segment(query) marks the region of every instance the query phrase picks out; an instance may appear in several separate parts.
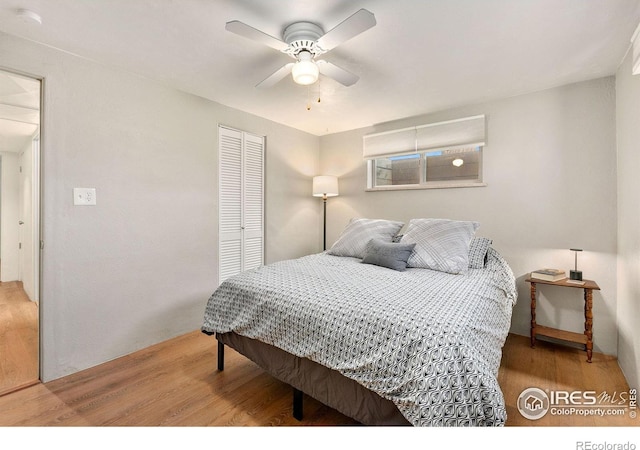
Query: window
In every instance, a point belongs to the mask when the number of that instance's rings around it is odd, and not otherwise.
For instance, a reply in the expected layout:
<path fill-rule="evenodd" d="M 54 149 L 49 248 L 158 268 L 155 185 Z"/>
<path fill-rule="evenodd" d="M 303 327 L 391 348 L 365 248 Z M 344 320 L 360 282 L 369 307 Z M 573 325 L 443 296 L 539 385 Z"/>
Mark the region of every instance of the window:
<path fill-rule="evenodd" d="M 441 151 L 429 152 L 425 154 L 426 163 L 425 166 L 426 170 L 425 179 L 426 183 L 435 182 L 469 182 L 478 183 L 482 181 L 480 175 L 480 167 L 482 151 L 482 147 L 478 146 L 477 147 L 445 150 Z"/>
<path fill-rule="evenodd" d="M 368 186 L 369 190 L 457 187 L 474 186 L 483 185 L 481 177 L 482 146 L 422 152 L 416 154 L 374 159 L 369 162 L 369 169 L 372 173 L 370 178 L 373 182 Z"/>
<path fill-rule="evenodd" d="M 364 137 L 364 156 L 367 160 L 368 168 L 368 181 L 367 190 L 386 190 L 484 186 L 482 175 L 482 157 L 485 133 L 485 123 L 484 116 L 473 117 L 368 135 Z"/>
<path fill-rule="evenodd" d="M 376 186 L 383 186 L 420 184 L 421 175 L 420 177 L 421 156 L 417 154 L 412 155 L 407 155 L 385 158 L 379 158 L 374 160 L 375 164 Z"/>

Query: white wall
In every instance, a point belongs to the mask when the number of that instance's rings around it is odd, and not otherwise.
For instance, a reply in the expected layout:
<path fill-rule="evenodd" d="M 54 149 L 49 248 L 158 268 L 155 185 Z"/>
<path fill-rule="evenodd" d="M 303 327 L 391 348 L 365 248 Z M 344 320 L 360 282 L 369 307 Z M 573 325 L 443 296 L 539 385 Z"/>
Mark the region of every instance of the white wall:
<path fill-rule="evenodd" d="M 618 361 L 631 387 L 640 386 L 640 334 L 639 330 L 640 318 L 640 181 L 638 175 L 640 168 L 640 128 L 638 124 L 640 116 L 640 75 L 631 75 L 631 55 L 629 53 L 616 74 L 616 101 L 618 168 L 618 307 L 617 313 L 619 332 L 619 346 Z"/>
<path fill-rule="evenodd" d="M 339 176 L 340 196 L 330 199 L 328 206 L 328 247 L 336 239 L 351 217 L 380 217 L 406 221 L 420 217 L 441 217 L 481 222 L 478 234 L 493 239 L 495 247 L 509 262 L 518 280 L 519 301 L 515 308 L 511 330 L 515 333 L 528 336 L 530 325 L 529 285 L 523 281 L 531 270 L 548 266 L 571 270 L 574 254 L 567 249 L 576 245 L 586 250 L 579 256 L 579 266 L 585 278 L 596 280 L 602 290 L 594 294 L 594 345 L 596 350 L 609 354 L 617 354 L 616 301 L 616 193 L 615 106 L 614 77 L 609 77 L 520 96 L 403 120 L 321 138 L 321 173 Z M 484 177 L 487 187 L 379 192 L 366 192 L 366 164 L 362 157 L 362 135 L 369 133 L 469 116 L 486 114 L 488 131 L 484 157 Z M 542 287 L 537 315 L 539 323 L 580 332 L 584 329 L 582 290 L 569 290 L 553 287 Z"/>
<path fill-rule="evenodd" d="M 19 154 L 10 152 L 0 152 L 0 157 L 2 158 L 1 173 L 2 186 L 0 198 L 1 203 L 0 208 L 2 216 L 0 235 L 1 242 L 0 247 L 2 250 L 0 257 L 0 281 L 14 281 L 19 280 L 19 256 L 20 254 L 18 246 L 19 240 L 19 190 L 20 186 L 19 171 Z"/>
<path fill-rule="evenodd" d="M 316 200 L 310 196 L 312 178 L 319 166 L 319 142 L 318 138 L 124 72 L 108 68 L 4 34 L 0 38 L 0 60 L 4 67 L 44 78 L 43 130 L 41 135 L 43 224 L 42 327 L 43 381 L 48 381 L 103 362 L 200 327 L 206 301 L 217 285 L 217 123 L 267 136 L 266 165 L 266 262 L 317 252 L 319 209 Z M 96 187 L 97 205 L 80 207 L 72 204 L 72 187 Z"/>

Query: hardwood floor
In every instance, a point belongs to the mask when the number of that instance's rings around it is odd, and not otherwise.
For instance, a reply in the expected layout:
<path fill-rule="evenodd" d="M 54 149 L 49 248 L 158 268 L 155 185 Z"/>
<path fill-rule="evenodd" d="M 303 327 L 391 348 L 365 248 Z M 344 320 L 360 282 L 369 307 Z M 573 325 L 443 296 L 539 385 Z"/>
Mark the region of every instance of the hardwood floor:
<path fill-rule="evenodd" d="M 530 347 L 530 341 L 528 337 L 509 335 L 504 350 L 498 380 L 504 394 L 507 407 L 507 426 L 579 426 L 583 427 L 606 426 L 640 426 L 640 419 L 630 417 L 630 410 L 620 416 L 577 415 L 577 413 L 562 415 L 548 413 L 540 419 L 532 421 L 522 416 L 517 408 L 517 400 L 523 390 L 534 387 L 546 392 L 556 391 L 595 391 L 596 397 L 605 394 L 611 396 L 610 401 L 603 404 L 605 409 L 621 400 L 621 395 L 625 397 L 625 407 L 628 403 L 629 387 L 615 357 L 593 352 L 592 363 L 586 362 L 586 352 L 583 350 L 537 340 L 535 349 Z M 561 412 L 570 412 L 564 406 L 563 400 Z M 573 406 L 568 403 L 567 408 Z"/>
<path fill-rule="evenodd" d="M 37 304 L 29 300 L 20 282 L 14 281 L 12 282 L 0 282 L 0 395 L 7 392 L 37 383 L 39 378 L 38 310 Z"/>
<path fill-rule="evenodd" d="M 306 396 L 304 404 L 304 420 L 300 423 L 291 416 L 292 389 L 265 373 L 256 365 L 229 348 L 225 353 L 225 371 L 216 371 L 216 339 L 195 331 L 90 369 L 47 383 L 35 385 L 0 397 L 0 426 L 274 426 L 320 426 L 357 425 L 354 421 Z M 529 347 L 528 338 L 510 335 L 506 344 L 499 378 L 505 397 L 508 413 L 507 426 L 639 426 L 638 419 L 630 419 L 628 413 L 623 417 L 547 416 L 535 422 L 521 416 L 516 406 L 518 396 L 526 388 L 605 391 L 610 394 L 629 390 L 614 357 L 594 353 L 592 364 L 586 363 L 583 351 L 540 342 L 536 350 Z"/>

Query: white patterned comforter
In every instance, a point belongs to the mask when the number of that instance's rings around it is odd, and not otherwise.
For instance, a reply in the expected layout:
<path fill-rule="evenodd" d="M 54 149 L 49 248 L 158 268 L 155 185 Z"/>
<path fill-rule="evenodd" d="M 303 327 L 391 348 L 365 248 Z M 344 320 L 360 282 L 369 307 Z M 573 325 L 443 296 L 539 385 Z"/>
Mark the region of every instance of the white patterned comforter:
<path fill-rule="evenodd" d="M 401 272 L 361 263 L 359 259 L 333 256 L 323 253 L 267 265 L 226 280 L 208 300 L 202 331 L 223 333 L 229 331 L 270 344 L 297 356 L 307 358 L 337 371 L 394 402 L 408 421 L 417 426 L 500 426 L 505 424 L 506 412 L 503 396 L 497 380 L 503 345 L 509 330 L 512 310 L 517 297 L 513 274 L 506 261 L 491 247 L 485 269 L 470 269 L 466 275 L 453 275 L 426 269 L 411 269 Z"/>

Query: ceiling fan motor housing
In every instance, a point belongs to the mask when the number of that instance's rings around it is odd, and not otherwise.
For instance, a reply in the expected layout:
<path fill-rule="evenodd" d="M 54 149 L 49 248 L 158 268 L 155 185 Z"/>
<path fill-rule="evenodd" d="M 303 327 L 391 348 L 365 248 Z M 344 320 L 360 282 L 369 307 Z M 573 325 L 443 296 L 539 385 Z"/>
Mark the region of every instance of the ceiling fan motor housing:
<path fill-rule="evenodd" d="M 310 22 L 297 22 L 290 25 L 284 30 L 283 37 L 288 46 L 283 52 L 297 59 L 299 53 L 305 51 L 311 53 L 314 57 L 327 52 L 315 43 L 324 33 L 323 29 L 319 26 Z"/>

